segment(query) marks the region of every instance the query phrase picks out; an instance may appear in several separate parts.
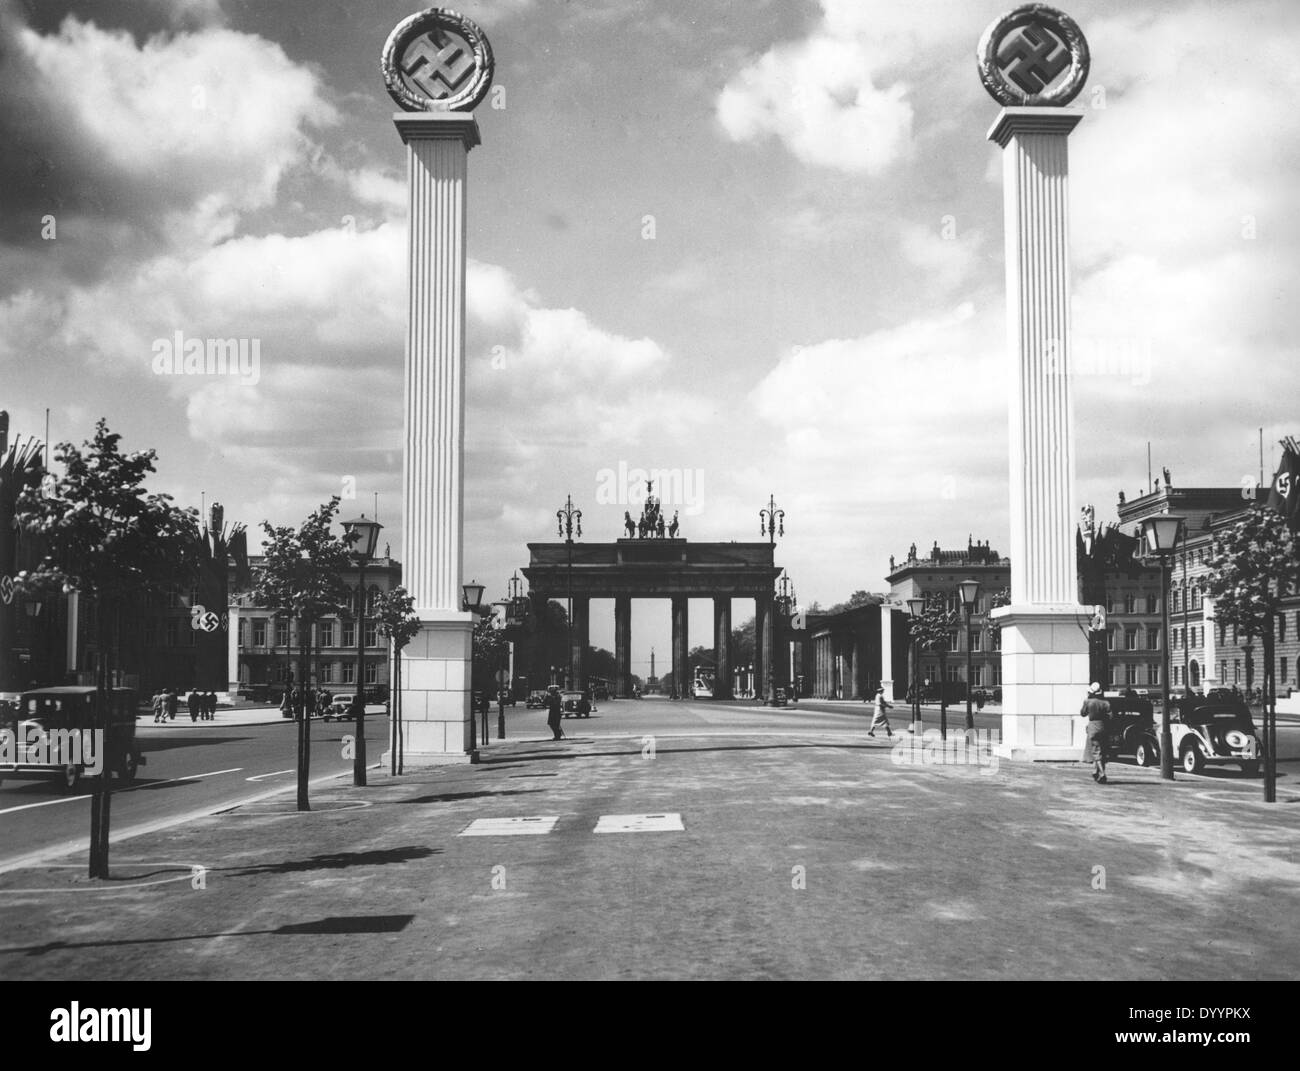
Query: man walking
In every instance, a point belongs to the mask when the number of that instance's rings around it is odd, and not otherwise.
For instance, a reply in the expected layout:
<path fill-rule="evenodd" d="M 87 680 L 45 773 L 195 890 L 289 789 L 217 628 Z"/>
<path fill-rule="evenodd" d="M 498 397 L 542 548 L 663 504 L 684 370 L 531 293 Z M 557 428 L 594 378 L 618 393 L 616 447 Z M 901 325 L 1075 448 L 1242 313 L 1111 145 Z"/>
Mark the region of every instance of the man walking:
<path fill-rule="evenodd" d="M 875 696 L 873 718 L 867 735 L 873 737 L 875 728 L 879 725 L 884 726 L 890 739 L 894 736 L 886 712 L 893 706 L 885 698 L 883 685 L 878 687 Z"/>
<path fill-rule="evenodd" d="M 1110 705 L 1102 698 L 1103 692 L 1101 684 L 1094 681 L 1090 686 L 1089 693 L 1082 706 L 1080 716 L 1088 719 L 1086 741 L 1082 758 L 1085 762 L 1092 761 L 1094 765 L 1092 777 L 1099 784 L 1107 784 L 1106 766 L 1107 726 L 1111 711 Z"/>

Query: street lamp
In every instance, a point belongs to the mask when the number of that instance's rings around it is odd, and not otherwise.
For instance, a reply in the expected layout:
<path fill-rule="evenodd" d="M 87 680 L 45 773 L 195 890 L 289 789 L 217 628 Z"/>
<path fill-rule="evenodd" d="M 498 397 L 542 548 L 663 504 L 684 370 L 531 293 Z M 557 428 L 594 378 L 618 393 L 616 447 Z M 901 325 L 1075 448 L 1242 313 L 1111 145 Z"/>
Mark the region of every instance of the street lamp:
<path fill-rule="evenodd" d="M 567 665 L 566 688 L 573 689 L 572 600 L 572 547 L 575 530 L 578 538 L 582 537 L 581 524 L 582 510 L 574 508 L 570 495 L 566 495 L 566 505 L 556 512 L 558 534 L 565 537 L 567 552 L 567 638 Z"/>
<path fill-rule="evenodd" d="M 1173 780 L 1173 749 L 1170 725 L 1169 660 L 1169 621 L 1170 561 L 1178 542 L 1184 521 L 1182 515 L 1160 514 L 1142 519 L 1143 540 L 1148 551 L 1159 559 L 1161 571 L 1162 642 L 1162 711 L 1160 744 L 1161 776 L 1163 780 Z"/>
<path fill-rule="evenodd" d="M 774 495 L 770 495 L 769 504 L 767 508 L 759 510 L 760 522 L 760 535 L 768 535 L 770 543 L 774 544 L 777 535 L 784 536 L 783 523 L 785 514 L 784 510 L 777 508 L 774 499 Z"/>
<path fill-rule="evenodd" d="M 362 515 L 358 518 L 342 522 L 346 541 L 353 543 L 353 554 L 358 566 L 358 616 L 356 688 L 353 703 L 355 721 L 354 786 L 367 785 L 366 768 L 366 744 L 364 720 L 364 658 L 366 591 L 364 582 L 365 564 L 373 558 L 382 525 Z"/>
<path fill-rule="evenodd" d="M 966 653 L 966 729 L 974 729 L 971 689 L 972 681 L 971 618 L 978 597 L 980 585 L 978 579 L 970 578 L 959 583 L 960 595 L 964 612 L 966 631 L 965 641 Z"/>
<path fill-rule="evenodd" d="M 919 672 L 920 645 L 919 638 L 919 624 L 925 609 L 925 599 L 921 597 L 913 597 L 906 600 L 907 608 L 911 624 L 910 631 L 912 635 L 913 651 L 912 669 L 913 729 L 921 724 L 920 703 Z"/>

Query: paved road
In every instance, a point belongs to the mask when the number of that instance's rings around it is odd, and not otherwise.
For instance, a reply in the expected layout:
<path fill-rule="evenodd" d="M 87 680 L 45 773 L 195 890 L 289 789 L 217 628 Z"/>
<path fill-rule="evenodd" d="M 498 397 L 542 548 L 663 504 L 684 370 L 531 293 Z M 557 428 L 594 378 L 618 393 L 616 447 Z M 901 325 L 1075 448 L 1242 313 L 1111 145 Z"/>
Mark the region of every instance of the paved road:
<path fill-rule="evenodd" d="M 232 726 L 192 724 L 185 719 L 164 727 L 142 719 L 137 726 L 137 737 L 147 761 L 131 788 L 114 793 L 111 824 L 115 833 L 258 795 L 276 786 L 294 782 L 296 775 L 296 723 L 288 721 L 263 725 Z M 0 783 L 0 865 L 49 845 L 85 839 L 88 834 L 90 794 L 80 786 L 74 794 L 65 793 L 51 779 L 21 780 L 10 777 Z M 353 734 L 352 723 L 312 721 L 312 779 L 351 770 L 352 760 L 343 758 L 343 736 Z M 388 722 L 380 707 L 370 707 L 367 721 L 368 759 L 376 763 L 387 747 Z"/>

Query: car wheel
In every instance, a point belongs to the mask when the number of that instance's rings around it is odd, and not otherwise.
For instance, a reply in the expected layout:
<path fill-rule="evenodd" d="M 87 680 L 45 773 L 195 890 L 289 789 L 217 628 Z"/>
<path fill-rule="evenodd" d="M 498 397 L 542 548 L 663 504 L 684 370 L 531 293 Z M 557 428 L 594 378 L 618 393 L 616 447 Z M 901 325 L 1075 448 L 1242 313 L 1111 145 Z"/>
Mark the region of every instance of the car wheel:
<path fill-rule="evenodd" d="M 1257 761 L 1248 761 L 1241 763 L 1241 768 L 1244 774 L 1249 777 L 1253 777 L 1258 775 L 1260 770 L 1260 763 Z"/>
<path fill-rule="evenodd" d="M 1157 760 L 1157 753 L 1155 748 L 1147 741 L 1141 741 L 1136 745 L 1135 752 L 1135 757 L 1137 764 L 1141 767 L 1150 767 L 1155 765 Z"/>
<path fill-rule="evenodd" d="M 1182 753 L 1182 765 L 1185 772 L 1192 774 L 1200 773 L 1204 766 L 1204 755 L 1199 744 L 1191 743 Z"/>
<path fill-rule="evenodd" d="M 77 765 L 67 765 L 62 770 L 59 777 L 59 784 L 66 791 L 70 792 L 75 790 L 81 780 L 82 772 L 82 768 Z"/>

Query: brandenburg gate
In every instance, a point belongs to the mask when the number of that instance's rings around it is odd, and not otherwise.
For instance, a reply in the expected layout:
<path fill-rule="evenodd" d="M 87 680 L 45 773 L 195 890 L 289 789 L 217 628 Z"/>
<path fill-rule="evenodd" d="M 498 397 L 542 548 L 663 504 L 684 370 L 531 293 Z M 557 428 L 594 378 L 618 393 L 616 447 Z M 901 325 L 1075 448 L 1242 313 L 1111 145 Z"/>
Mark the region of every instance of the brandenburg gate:
<path fill-rule="evenodd" d="M 631 605 L 634 598 L 672 600 L 672 693 L 678 697 L 690 696 L 688 624 L 688 599 L 712 597 L 714 604 L 714 645 L 717 662 L 715 698 L 731 698 L 731 599 L 754 599 L 756 624 L 755 681 L 765 695 L 769 665 L 776 683 L 783 683 L 783 659 L 772 662 L 774 585 L 781 570 L 774 565 L 774 545 L 768 542 L 692 542 L 679 538 L 626 538 L 600 543 L 529 543 L 530 565 L 523 571 L 530 584 L 532 620 L 542 622 L 548 601 L 572 599 L 572 662 L 577 682 L 585 681 L 583 661 L 589 644 L 590 599 L 613 599 L 615 614 L 615 695 L 624 698 L 631 697 Z M 547 665 L 531 666 L 533 680 L 547 680 Z M 534 658 L 544 661 L 538 649 Z"/>

